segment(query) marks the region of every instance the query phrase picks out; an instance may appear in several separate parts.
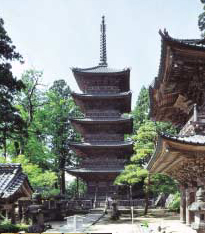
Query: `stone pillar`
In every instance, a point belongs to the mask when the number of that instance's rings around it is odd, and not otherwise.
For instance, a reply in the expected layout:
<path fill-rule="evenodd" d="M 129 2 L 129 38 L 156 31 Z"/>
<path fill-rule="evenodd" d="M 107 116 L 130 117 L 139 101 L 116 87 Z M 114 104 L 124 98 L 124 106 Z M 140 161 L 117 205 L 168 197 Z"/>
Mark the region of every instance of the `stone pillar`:
<path fill-rule="evenodd" d="M 180 206 L 180 222 L 182 223 L 186 223 L 186 193 L 185 188 L 186 187 L 182 186 L 180 188 L 181 195 Z"/>
<path fill-rule="evenodd" d="M 196 197 L 196 193 L 197 189 L 198 188 L 194 187 L 192 189 L 191 187 L 190 198 L 190 203 L 191 205 L 194 201 L 195 203 Z M 191 222 L 192 223 L 193 223 L 195 219 L 195 215 L 194 212 L 190 212 Z"/>

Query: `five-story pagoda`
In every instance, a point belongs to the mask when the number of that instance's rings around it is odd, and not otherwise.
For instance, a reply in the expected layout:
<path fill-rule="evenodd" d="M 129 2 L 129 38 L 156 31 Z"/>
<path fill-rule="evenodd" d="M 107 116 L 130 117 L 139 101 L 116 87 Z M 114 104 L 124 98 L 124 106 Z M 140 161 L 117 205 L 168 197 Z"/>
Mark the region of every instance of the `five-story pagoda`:
<path fill-rule="evenodd" d="M 87 184 L 87 192 L 86 196 L 90 198 L 103 199 L 107 196 L 112 196 L 117 190 L 117 186 L 113 185 L 115 178 L 123 171 L 125 163 L 128 161 L 132 153 L 132 141 L 124 141 L 124 134 L 132 134 L 133 122 L 132 118 L 123 116 L 123 114 L 131 112 L 131 94 L 129 81 L 130 75 L 130 69 L 125 69 L 119 70 L 111 68 L 107 66 L 106 42 L 106 29 L 103 15 L 102 19 L 101 30 L 100 53 L 100 62 L 98 66 L 84 69 L 80 68 L 73 68 L 72 71 L 82 93 L 72 93 L 75 102 L 84 114 L 85 118 L 72 118 L 71 122 L 74 128 L 83 136 L 83 142 L 71 142 L 70 147 L 81 159 L 78 167 L 66 170 L 71 174 L 84 180 Z"/>

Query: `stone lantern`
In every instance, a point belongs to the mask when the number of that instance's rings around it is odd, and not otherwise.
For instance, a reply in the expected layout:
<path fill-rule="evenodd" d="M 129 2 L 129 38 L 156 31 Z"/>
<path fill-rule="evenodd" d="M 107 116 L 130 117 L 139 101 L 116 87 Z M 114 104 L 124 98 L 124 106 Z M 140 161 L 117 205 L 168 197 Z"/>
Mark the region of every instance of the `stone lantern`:
<path fill-rule="evenodd" d="M 201 187 L 200 186 L 196 193 L 196 201 L 194 202 L 188 207 L 190 211 L 195 213 L 194 215 L 195 217 L 194 221 L 191 226 L 194 229 L 199 233 L 204 233 L 205 231 L 205 203 L 204 199 L 205 193 L 204 189 Z"/>
<path fill-rule="evenodd" d="M 31 233 L 39 233 L 43 232 L 45 228 L 44 221 L 43 211 L 43 207 L 41 199 L 41 195 L 36 193 L 36 194 L 34 193 L 32 197 L 32 202 L 33 204 L 29 206 L 27 212 L 32 221 L 32 226 L 29 227 L 28 232 Z"/>

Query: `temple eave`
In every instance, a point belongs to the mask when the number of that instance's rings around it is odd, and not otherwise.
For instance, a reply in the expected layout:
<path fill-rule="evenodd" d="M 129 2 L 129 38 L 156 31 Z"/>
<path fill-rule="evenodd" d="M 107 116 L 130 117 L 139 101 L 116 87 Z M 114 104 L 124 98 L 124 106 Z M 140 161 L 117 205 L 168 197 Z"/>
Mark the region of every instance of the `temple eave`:
<path fill-rule="evenodd" d="M 180 137 L 174 137 L 163 135 L 158 137 L 158 140 L 156 150 L 154 154 L 148 164 L 147 168 L 150 172 L 151 173 L 164 173 L 169 174 L 172 170 L 172 168 L 174 168 L 178 165 L 185 162 L 185 160 L 190 160 L 194 155 L 198 157 L 198 154 L 195 153 L 198 152 L 200 156 L 205 150 L 204 136 L 195 136 L 185 137 L 185 139 Z M 200 140 L 198 142 L 197 139 L 198 139 Z M 194 138 L 195 140 L 191 140 Z"/>

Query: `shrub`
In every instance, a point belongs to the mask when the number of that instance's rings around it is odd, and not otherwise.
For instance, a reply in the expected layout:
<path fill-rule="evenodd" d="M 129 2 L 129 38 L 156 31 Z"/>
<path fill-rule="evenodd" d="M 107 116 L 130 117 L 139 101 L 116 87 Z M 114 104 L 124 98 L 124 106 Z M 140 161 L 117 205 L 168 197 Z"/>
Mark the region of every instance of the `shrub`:
<path fill-rule="evenodd" d="M 173 201 L 169 204 L 169 207 L 168 207 L 170 211 L 172 211 L 179 212 L 180 206 L 180 193 L 178 192 L 176 193 L 175 193 Z"/>
<path fill-rule="evenodd" d="M 29 225 L 23 224 L 11 224 L 11 220 L 6 218 L 2 221 L 1 220 L 0 227 L 0 233 L 18 233 L 16 232 L 23 231 L 28 232 L 28 229 Z"/>

